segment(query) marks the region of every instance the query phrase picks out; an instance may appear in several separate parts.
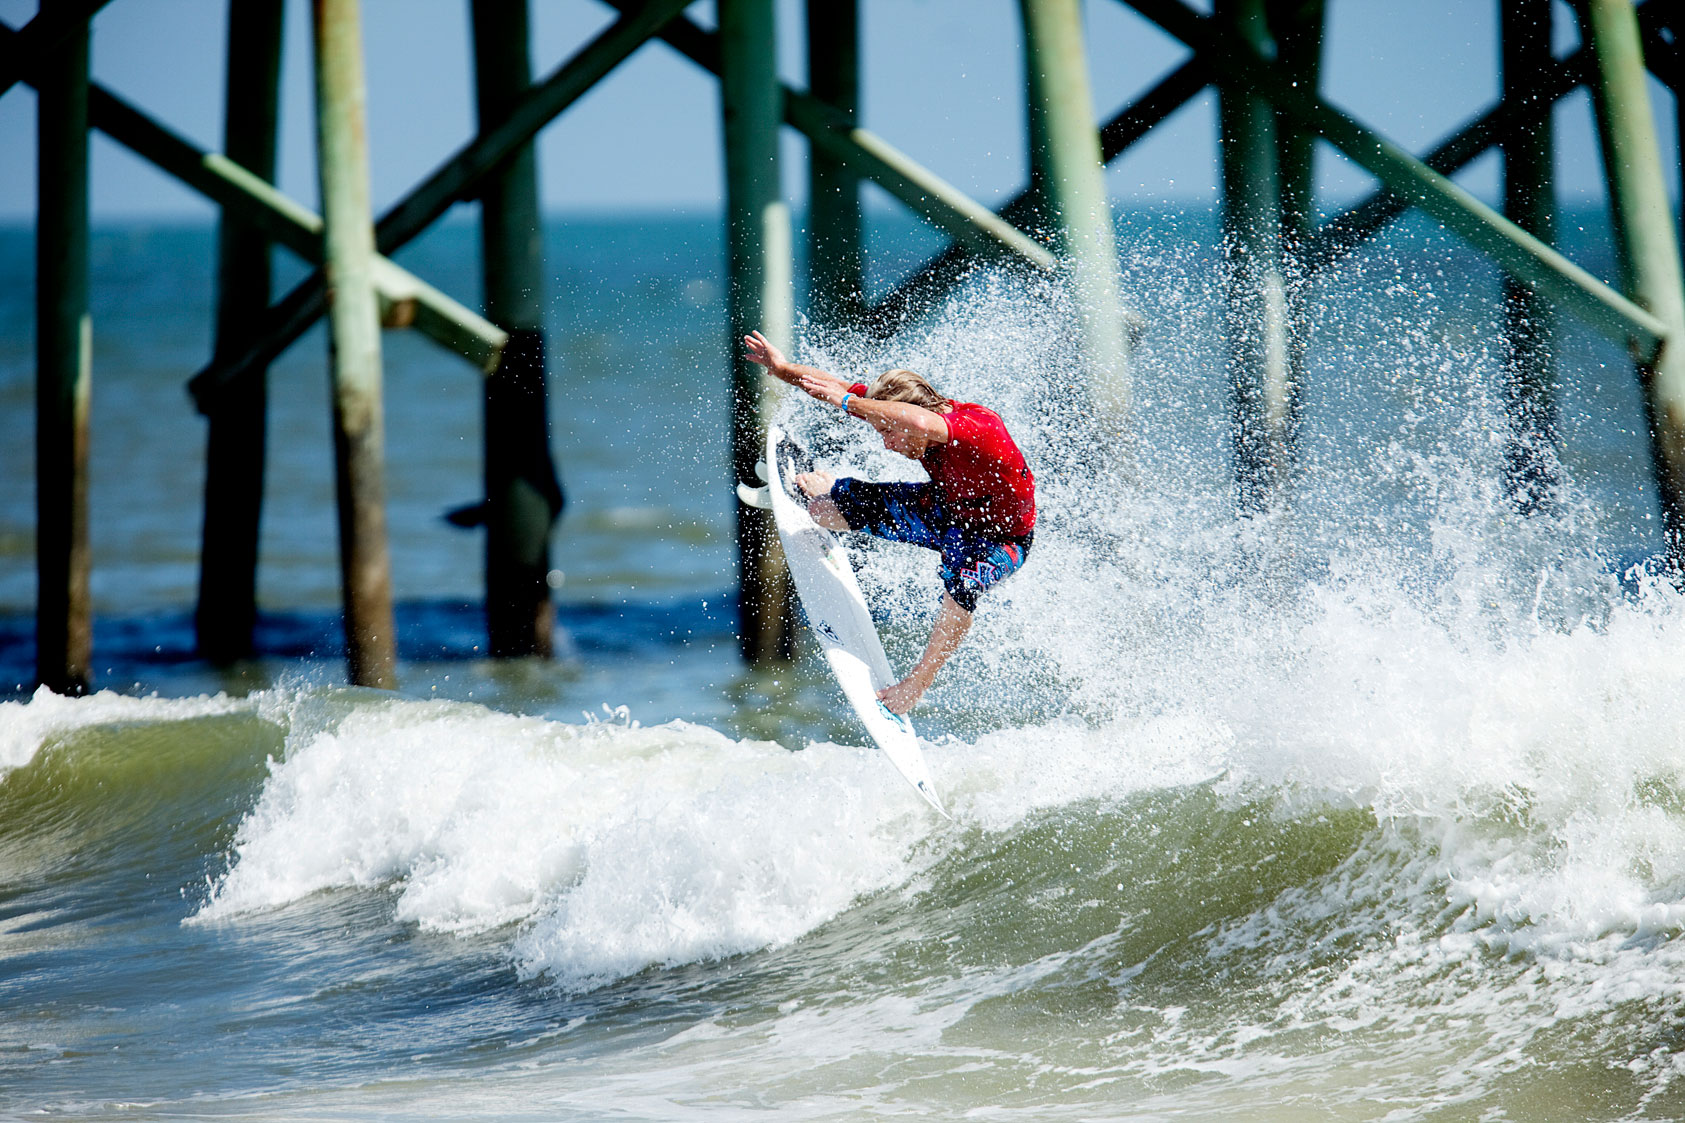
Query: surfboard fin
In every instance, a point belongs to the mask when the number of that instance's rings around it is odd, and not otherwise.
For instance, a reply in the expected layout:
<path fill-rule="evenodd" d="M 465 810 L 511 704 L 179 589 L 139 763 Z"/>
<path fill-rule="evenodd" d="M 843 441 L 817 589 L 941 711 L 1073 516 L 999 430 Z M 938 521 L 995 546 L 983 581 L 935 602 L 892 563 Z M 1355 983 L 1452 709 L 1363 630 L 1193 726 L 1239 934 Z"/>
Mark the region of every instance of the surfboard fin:
<path fill-rule="evenodd" d="M 745 505 L 764 510 L 771 509 L 771 503 L 768 485 L 763 485 L 757 488 L 752 488 L 743 483 L 737 483 L 736 489 L 739 500 Z"/>
<path fill-rule="evenodd" d="M 764 483 L 769 482 L 769 475 L 766 461 L 763 459 L 756 462 L 755 469 L 756 477 Z"/>
<path fill-rule="evenodd" d="M 918 781 L 915 786 L 918 791 L 932 808 L 944 819 L 951 823 L 955 821 L 952 816 L 945 808 L 931 786 L 923 781 Z"/>

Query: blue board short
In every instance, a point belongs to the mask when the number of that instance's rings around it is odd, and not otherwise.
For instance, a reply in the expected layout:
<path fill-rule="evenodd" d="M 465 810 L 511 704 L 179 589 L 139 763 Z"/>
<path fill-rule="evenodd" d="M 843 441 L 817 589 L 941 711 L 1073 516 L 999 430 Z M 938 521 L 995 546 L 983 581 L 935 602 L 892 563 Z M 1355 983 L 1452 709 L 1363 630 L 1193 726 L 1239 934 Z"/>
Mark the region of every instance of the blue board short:
<path fill-rule="evenodd" d="M 945 510 L 933 484 L 927 482 L 909 483 L 876 483 L 850 478 L 836 480 L 829 496 L 851 529 L 937 551 L 941 555 L 940 576 L 947 593 L 967 612 L 975 611 L 979 595 L 1020 568 L 1029 552 L 1034 532 L 1021 538 L 992 535 L 960 523 Z"/>

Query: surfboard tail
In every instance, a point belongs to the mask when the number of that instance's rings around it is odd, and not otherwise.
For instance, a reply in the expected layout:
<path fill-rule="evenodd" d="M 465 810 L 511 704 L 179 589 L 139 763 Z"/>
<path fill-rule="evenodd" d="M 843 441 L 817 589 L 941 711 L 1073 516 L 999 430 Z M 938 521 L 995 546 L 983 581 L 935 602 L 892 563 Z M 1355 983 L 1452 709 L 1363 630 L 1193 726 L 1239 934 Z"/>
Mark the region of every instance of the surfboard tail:
<path fill-rule="evenodd" d="M 954 822 L 953 816 L 947 811 L 929 783 L 923 780 L 915 782 L 914 786 L 933 809 L 946 820 L 950 823 Z"/>

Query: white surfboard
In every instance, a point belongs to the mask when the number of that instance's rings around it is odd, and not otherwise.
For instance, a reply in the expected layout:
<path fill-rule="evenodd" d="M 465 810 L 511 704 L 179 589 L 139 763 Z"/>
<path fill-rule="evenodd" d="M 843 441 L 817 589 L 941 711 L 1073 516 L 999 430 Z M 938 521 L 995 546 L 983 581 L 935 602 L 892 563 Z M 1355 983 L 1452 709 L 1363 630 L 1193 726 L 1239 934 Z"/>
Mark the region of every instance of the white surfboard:
<path fill-rule="evenodd" d="M 949 818 L 935 789 L 910 720 L 887 709 L 877 698 L 877 690 L 897 682 L 842 544 L 828 531 L 815 523 L 798 497 L 793 476 L 806 469 L 806 454 L 774 424 L 767 431 L 765 505 L 770 505 L 792 576 L 810 624 L 845 696 L 880 749 L 933 808 Z M 744 501 L 761 507 L 762 494 L 738 486 Z"/>

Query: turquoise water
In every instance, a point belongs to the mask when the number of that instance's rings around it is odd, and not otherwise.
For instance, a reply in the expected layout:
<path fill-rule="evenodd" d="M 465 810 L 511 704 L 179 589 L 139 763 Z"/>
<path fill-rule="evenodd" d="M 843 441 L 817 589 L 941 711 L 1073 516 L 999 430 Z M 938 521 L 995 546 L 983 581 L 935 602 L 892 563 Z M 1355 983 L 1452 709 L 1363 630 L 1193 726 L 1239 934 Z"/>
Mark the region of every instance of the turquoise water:
<path fill-rule="evenodd" d="M 340 686 L 324 341 L 307 338 L 275 370 L 274 470 L 263 549 L 264 658 L 219 672 L 190 656 L 202 432 L 181 387 L 208 350 L 209 231 L 135 227 L 97 237 L 93 510 L 99 694 L 75 700 L 30 693 L 33 523 L 28 232 L 0 236 L 0 684 L 17 683 L 0 703 L 0 1117 L 847 1119 L 907 1115 L 978 1119 L 1604 1119 L 1685 1117 L 1685 779 L 1684 602 L 1637 567 L 1658 544 L 1633 379 L 1621 356 L 1570 325 L 1563 340 L 1564 493 L 1555 517 L 1520 519 L 1502 495 L 1492 272 L 1421 225 L 1403 229 L 1319 285 L 1302 470 L 1290 512 L 1240 525 L 1230 516 L 1218 268 L 1209 215 L 1126 215 L 1124 287 L 1150 323 L 1137 371 L 1138 438 L 1129 457 L 1082 410 L 1059 293 L 985 274 L 927 323 L 882 346 L 801 330 L 799 354 L 841 370 L 911 365 L 954 394 L 997 405 L 1037 466 L 1043 520 L 1033 560 L 996 597 L 916 718 L 955 824 L 942 823 L 862 741 L 811 650 L 788 673 L 752 675 L 735 660 L 718 240 L 712 218 L 558 220 L 550 229 L 556 452 L 571 504 L 555 543 L 569 653 L 553 663 L 481 660 L 478 540 L 441 520 L 478 490 L 476 377 L 420 339 L 387 335 L 391 514 L 404 684 L 395 696 Z M 861 575 L 899 666 L 915 658 L 939 588 L 926 557 L 888 545 L 863 551 Z M 886 473 L 897 466 L 830 413 L 787 401 L 780 416 L 840 468 Z M 459 225 L 416 245 L 404 263 L 472 303 L 472 230 Z M 928 237 L 888 224 L 875 237 L 904 266 Z M 1590 222 L 1580 259 L 1609 268 Z"/>

